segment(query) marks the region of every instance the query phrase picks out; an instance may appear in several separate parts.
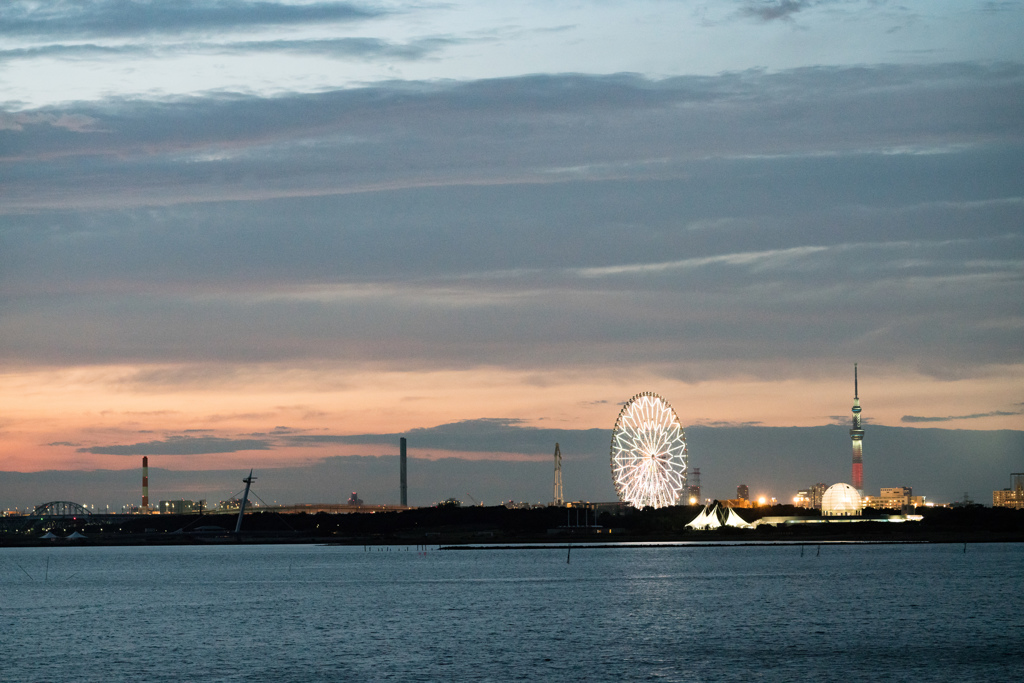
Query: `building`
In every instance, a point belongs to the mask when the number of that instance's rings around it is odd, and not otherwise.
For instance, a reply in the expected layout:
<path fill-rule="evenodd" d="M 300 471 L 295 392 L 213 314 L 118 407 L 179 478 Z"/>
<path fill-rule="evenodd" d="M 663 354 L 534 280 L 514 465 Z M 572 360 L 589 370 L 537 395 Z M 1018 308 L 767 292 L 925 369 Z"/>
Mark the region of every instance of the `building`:
<path fill-rule="evenodd" d="M 1017 509 L 1024 509 L 1024 473 L 1013 473 L 1011 476 L 1012 487 L 1010 488 L 993 492 L 993 507 L 1003 507 Z"/>
<path fill-rule="evenodd" d="M 828 488 L 823 495 L 821 508 L 823 516 L 860 516 L 862 512 L 862 504 L 860 496 L 853 486 L 843 483 L 837 483 Z"/>
<path fill-rule="evenodd" d="M 889 488 L 880 488 L 880 497 L 887 499 L 899 499 L 904 503 L 908 503 L 912 497 L 912 487 L 889 487 Z"/>
<path fill-rule="evenodd" d="M 821 504 L 822 498 L 827 487 L 824 483 L 817 483 L 812 486 L 802 490 L 798 491 L 793 500 L 794 506 L 810 509 L 821 509 Z"/>
<path fill-rule="evenodd" d="M 861 411 L 859 400 L 857 369 L 857 365 L 855 362 L 855 393 L 854 404 L 852 408 L 853 415 L 852 428 L 849 433 L 852 441 L 852 478 L 853 486 L 857 491 L 859 496 L 863 496 L 863 474 L 862 457 L 864 432 L 862 428 Z"/>
<path fill-rule="evenodd" d="M 206 500 L 195 501 L 180 499 L 179 500 L 159 501 L 157 508 L 160 514 L 199 514 L 203 512 L 206 506 Z"/>
<path fill-rule="evenodd" d="M 924 497 L 915 497 L 913 496 L 911 487 L 891 487 L 880 489 L 880 494 L 878 497 L 870 496 L 863 497 L 863 507 L 868 508 L 902 510 L 919 504 L 924 506 Z"/>
<path fill-rule="evenodd" d="M 232 497 L 227 500 L 218 501 L 217 510 L 221 512 L 233 512 L 238 511 L 241 507 L 242 501 L 236 497 Z"/>
<path fill-rule="evenodd" d="M 1000 507 L 1018 509 L 1024 509 L 1024 502 L 1015 490 L 1007 488 L 1002 490 L 993 491 L 993 507 Z"/>
<path fill-rule="evenodd" d="M 737 498 L 744 500 L 749 500 L 749 490 L 748 486 L 744 484 L 740 484 L 737 488 Z"/>

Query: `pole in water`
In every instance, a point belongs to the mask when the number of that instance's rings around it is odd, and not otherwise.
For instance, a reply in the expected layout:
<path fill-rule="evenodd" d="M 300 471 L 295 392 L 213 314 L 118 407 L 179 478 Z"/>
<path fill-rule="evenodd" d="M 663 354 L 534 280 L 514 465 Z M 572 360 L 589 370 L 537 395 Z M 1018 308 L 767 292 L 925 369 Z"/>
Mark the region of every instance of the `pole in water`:
<path fill-rule="evenodd" d="M 966 554 L 967 544 L 965 541 L 963 548 L 963 554 Z"/>
<path fill-rule="evenodd" d="M 805 546 L 801 545 L 801 557 L 805 556 L 804 555 L 804 547 Z"/>
<path fill-rule="evenodd" d="M 817 546 L 817 551 L 816 556 L 820 556 L 820 545 Z"/>
<path fill-rule="evenodd" d="M 568 546 L 567 559 L 567 564 L 570 563 L 571 551 L 571 546 Z"/>

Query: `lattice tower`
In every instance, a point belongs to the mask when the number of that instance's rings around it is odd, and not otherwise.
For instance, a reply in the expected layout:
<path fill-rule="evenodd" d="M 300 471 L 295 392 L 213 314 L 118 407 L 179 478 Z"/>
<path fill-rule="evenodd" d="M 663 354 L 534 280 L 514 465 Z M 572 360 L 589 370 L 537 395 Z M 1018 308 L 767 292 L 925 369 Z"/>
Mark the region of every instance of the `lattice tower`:
<path fill-rule="evenodd" d="M 564 506 L 563 482 L 562 481 L 561 456 L 559 444 L 556 441 L 554 455 L 554 472 L 553 495 L 553 506 Z"/>

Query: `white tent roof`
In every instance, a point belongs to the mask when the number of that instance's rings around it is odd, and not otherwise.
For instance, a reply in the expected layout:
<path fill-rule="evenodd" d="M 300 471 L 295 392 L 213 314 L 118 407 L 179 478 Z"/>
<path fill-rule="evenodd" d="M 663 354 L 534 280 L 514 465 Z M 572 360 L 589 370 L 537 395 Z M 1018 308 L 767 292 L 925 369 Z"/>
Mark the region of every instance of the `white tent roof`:
<path fill-rule="evenodd" d="M 752 524 L 745 522 L 732 508 L 728 508 L 728 514 L 724 524 L 727 526 L 741 528 L 755 528 Z"/>
<path fill-rule="evenodd" d="M 698 516 L 685 525 L 688 527 L 695 529 L 703 529 L 705 520 L 707 516 L 707 506 L 705 506 L 698 515 Z"/>
<path fill-rule="evenodd" d="M 66 538 L 69 539 L 82 539 L 86 538 L 86 536 L 77 531 L 75 531 Z"/>
<path fill-rule="evenodd" d="M 724 510 L 717 505 L 709 510 L 707 504 L 696 518 L 686 525 L 687 527 L 698 530 L 716 529 L 725 526 L 737 528 L 754 528 L 754 526 L 746 522 L 734 511 L 730 507 Z"/>
<path fill-rule="evenodd" d="M 57 536 L 51 532 L 48 532 L 40 538 L 45 539 L 55 539 L 59 537 Z"/>
<path fill-rule="evenodd" d="M 712 529 L 720 527 L 721 523 L 718 518 L 717 511 L 717 505 L 709 512 L 707 504 L 696 518 L 685 526 L 699 530 Z"/>

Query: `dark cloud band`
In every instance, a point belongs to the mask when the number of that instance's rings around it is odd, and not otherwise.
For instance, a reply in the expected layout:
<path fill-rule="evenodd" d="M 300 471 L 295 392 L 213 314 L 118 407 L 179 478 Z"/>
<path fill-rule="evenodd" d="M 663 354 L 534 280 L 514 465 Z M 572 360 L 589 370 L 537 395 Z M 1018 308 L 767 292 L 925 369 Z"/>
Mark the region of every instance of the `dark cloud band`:
<path fill-rule="evenodd" d="M 78 452 L 96 454 L 119 455 L 193 455 L 227 453 L 254 450 L 268 450 L 272 448 L 271 441 L 259 439 L 231 439 L 216 437 L 202 437 L 176 436 L 163 440 L 125 445 L 99 446 L 77 448 Z"/>
<path fill-rule="evenodd" d="M 381 16 L 384 11 L 359 4 L 342 2 L 314 2 L 301 4 L 239 0 L 86 0 L 79 2 L 40 3 L 13 0 L 0 7 L 0 35 L 13 36 L 51 37 L 62 39 L 92 37 L 116 37 L 157 34 L 179 34 L 192 31 L 227 30 L 258 26 L 309 24 L 323 22 L 348 22 Z"/>
<path fill-rule="evenodd" d="M 920 423 L 943 422 L 962 420 L 967 420 L 991 417 L 1006 416 L 1011 416 L 1024 414 L 1020 411 L 990 411 L 992 412 L 970 414 L 968 415 L 939 417 L 935 416 L 930 417 L 906 415 L 901 418 L 901 422 L 908 423 Z"/>

